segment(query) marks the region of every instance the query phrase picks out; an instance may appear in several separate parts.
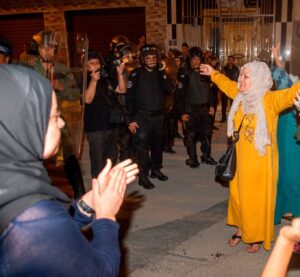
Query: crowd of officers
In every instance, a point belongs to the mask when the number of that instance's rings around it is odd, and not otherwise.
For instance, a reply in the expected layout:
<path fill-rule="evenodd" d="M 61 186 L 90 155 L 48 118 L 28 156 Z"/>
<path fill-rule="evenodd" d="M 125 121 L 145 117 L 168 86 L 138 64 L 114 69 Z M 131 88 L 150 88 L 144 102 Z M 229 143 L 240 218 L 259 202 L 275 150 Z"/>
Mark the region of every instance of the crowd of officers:
<path fill-rule="evenodd" d="M 187 151 L 186 165 L 192 168 L 199 168 L 200 162 L 215 166 L 216 162 L 211 156 L 211 142 L 213 130 L 217 130 L 214 124 L 219 92 L 216 86 L 211 83 L 210 78 L 200 74 L 199 67 L 201 63 L 208 63 L 220 70 L 220 64 L 210 51 L 203 52 L 199 47 L 188 47 L 187 43 L 182 44 L 182 51 L 175 49 L 170 49 L 168 53 L 161 51 L 157 45 L 143 42 L 138 49 L 134 48 L 126 36 L 117 36 L 112 39 L 110 53 L 104 58 L 97 51 L 89 49 L 85 65 L 87 72 L 86 89 L 80 89 L 83 84 L 77 81 L 66 66 L 58 62 L 55 56 L 58 45 L 53 32 L 43 31 L 34 35 L 27 56 L 26 65 L 37 71 L 50 80 L 60 102 L 64 100 L 73 101 L 80 100 L 85 103 L 84 126 L 90 153 L 91 175 L 94 179 L 104 167 L 108 158 L 114 163 L 131 157 L 139 165 L 139 185 L 146 189 L 151 189 L 155 187 L 149 178 L 155 178 L 161 181 L 165 181 L 169 178 L 160 170 L 163 166 L 163 152 L 174 154 L 174 137 L 182 138 Z M 75 193 L 74 197 L 79 198 L 85 191 L 80 166 L 69 141 L 68 125 L 63 131 L 62 139 L 64 167 L 66 175 Z M 8 63 L 12 52 L 12 47 L 6 40 L 0 40 L 0 63 Z M 238 68 L 234 64 L 233 57 L 229 57 L 229 63 L 225 68 L 234 80 L 238 75 Z M 202 143 L 200 149 L 202 154 L 199 161 L 196 148 L 198 142 Z M 178 125 L 182 127 L 183 138 L 178 131 Z M 222 116 L 222 122 L 226 116 L 226 105 L 225 112 Z M 222 99 L 222 105 L 228 104 Z M 28 60 L 28 56 L 35 58 Z"/>

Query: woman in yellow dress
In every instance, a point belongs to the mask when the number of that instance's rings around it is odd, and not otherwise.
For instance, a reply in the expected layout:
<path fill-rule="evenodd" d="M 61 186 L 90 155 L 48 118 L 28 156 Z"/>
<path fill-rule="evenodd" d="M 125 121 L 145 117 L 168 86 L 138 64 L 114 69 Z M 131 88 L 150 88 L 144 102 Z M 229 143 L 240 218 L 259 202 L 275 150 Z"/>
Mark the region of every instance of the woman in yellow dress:
<path fill-rule="evenodd" d="M 266 250 L 270 250 L 270 244 L 274 237 L 274 214 L 276 194 L 276 186 L 278 174 L 278 154 L 276 136 L 278 114 L 285 109 L 292 105 L 297 92 L 300 88 L 300 81 L 288 89 L 269 92 L 272 86 L 272 79 L 268 66 L 262 62 L 250 62 L 242 67 L 238 82 L 232 81 L 208 65 L 202 64 L 200 68 L 202 74 L 211 76 L 212 81 L 227 95 L 234 100 L 229 113 L 227 135 L 232 136 L 234 130 L 238 128 L 245 114 L 240 133 L 240 138 L 236 145 L 237 165 L 235 177 L 230 183 L 227 224 L 235 226 L 239 229 L 228 242 L 231 247 L 236 246 L 241 240 L 248 245 L 246 250 L 250 253 L 256 253 L 261 247 L 262 243 Z"/>

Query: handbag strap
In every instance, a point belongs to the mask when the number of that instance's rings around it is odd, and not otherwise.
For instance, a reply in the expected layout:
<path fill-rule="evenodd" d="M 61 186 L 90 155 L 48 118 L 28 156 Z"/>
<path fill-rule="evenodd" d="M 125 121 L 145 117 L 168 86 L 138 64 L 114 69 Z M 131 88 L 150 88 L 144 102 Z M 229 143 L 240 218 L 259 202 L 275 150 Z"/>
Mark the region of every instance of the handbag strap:
<path fill-rule="evenodd" d="M 233 139 L 232 139 L 235 144 L 239 139 L 239 133 L 241 129 L 242 125 L 243 122 L 246 115 L 246 113 L 243 117 L 238 129 L 238 130 L 233 132 Z"/>

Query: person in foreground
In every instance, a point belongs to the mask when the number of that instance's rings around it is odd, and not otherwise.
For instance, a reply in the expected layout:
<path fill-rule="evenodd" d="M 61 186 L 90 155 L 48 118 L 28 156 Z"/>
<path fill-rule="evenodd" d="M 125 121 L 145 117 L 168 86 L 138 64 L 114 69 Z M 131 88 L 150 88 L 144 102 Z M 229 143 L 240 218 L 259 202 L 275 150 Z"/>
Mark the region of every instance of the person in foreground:
<path fill-rule="evenodd" d="M 232 81 L 208 65 L 200 65 L 202 74 L 210 75 L 213 82 L 225 93 L 234 100 L 229 113 L 227 135 L 231 137 L 242 121 L 242 127 L 240 133 L 240 138 L 236 145 L 237 164 L 236 173 L 230 184 L 227 225 L 237 226 L 238 230 L 229 241 L 229 245 L 233 247 L 242 241 L 248 244 L 247 250 L 250 254 L 259 251 L 263 242 L 265 250 L 270 250 L 270 244 L 274 237 L 274 215 L 276 195 L 276 186 L 278 174 L 278 154 L 276 138 L 278 114 L 292 105 L 297 92 L 300 88 L 300 82 L 296 83 L 290 88 L 271 92 L 272 80 L 269 68 L 265 62 L 249 62 L 242 67 L 238 82 Z"/>
<path fill-rule="evenodd" d="M 300 240 L 300 217 L 293 220 L 291 225 L 282 227 L 271 254 L 266 264 L 261 277 L 282 277 L 286 276 L 288 265 L 293 252 L 294 244 Z"/>
<path fill-rule="evenodd" d="M 55 93 L 52 89 L 49 81 L 37 73 L 27 68 L 14 65 L 0 65 L 0 87 L 2 99 L 0 103 L 0 254 L 0 276 L 117 276 L 119 268 L 120 256 L 118 237 L 118 231 L 119 227 L 116 221 L 116 215 L 122 203 L 126 186 L 129 182 L 133 181 L 138 172 L 137 165 L 128 160 L 113 167 L 110 160 L 97 179 L 93 179 L 93 186 L 92 190 L 83 195 L 79 202 L 74 201 L 72 205 L 75 210 L 72 218 L 68 212 L 70 206 L 68 197 L 58 189 L 52 186 L 43 164 L 43 159 L 47 158 L 56 153 L 58 149 L 61 135 L 60 130 L 64 125 L 57 107 L 57 101 Z M 90 242 L 81 234 L 80 228 L 91 223 L 93 237 Z"/>

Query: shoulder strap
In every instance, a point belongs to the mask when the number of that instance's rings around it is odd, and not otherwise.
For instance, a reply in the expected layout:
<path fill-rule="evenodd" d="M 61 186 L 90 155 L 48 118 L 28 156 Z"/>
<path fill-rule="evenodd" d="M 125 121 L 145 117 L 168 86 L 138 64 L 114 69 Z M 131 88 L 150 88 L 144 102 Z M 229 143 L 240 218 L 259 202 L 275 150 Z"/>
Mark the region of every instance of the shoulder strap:
<path fill-rule="evenodd" d="M 238 129 L 238 130 L 233 132 L 233 137 L 232 139 L 235 144 L 239 139 L 239 133 L 242 126 L 243 121 L 246 115 L 246 113 L 243 117 Z"/>
<path fill-rule="evenodd" d="M 237 131 L 237 133 L 239 133 L 242 126 L 243 121 L 246 115 L 246 113 L 243 117 L 241 122 Z"/>

